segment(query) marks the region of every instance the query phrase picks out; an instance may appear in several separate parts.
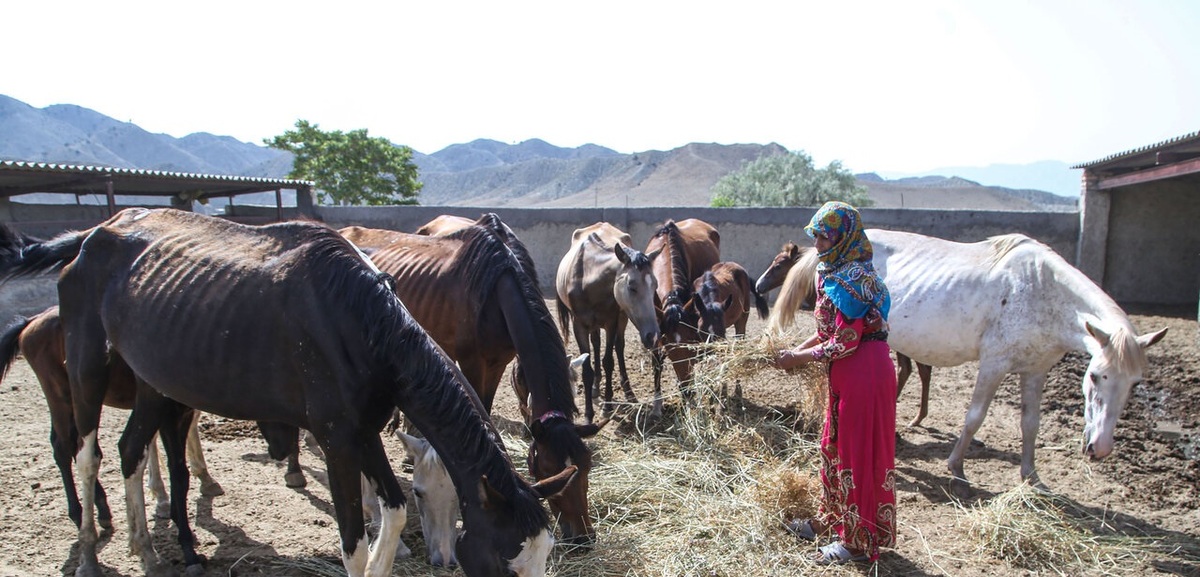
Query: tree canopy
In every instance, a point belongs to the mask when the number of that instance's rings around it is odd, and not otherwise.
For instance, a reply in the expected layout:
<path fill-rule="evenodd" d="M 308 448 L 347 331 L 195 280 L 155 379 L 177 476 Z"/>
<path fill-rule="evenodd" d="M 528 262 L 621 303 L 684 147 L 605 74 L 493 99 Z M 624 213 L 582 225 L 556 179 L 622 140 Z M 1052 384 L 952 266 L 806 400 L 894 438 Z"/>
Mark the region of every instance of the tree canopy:
<path fill-rule="evenodd" d="M 859 185 L 853 175 L 842 167 L 839 161 L 833 161 L 824 169 L 815 169 L 811 157 L 801 150 L 787 154 L 764 157 L 748 163 L 741 169 L 730 173 L 720 179 L 711 189 L 713 193 L 711 205 L 715 207 L 756 206 L 818 206 L 833 200 L 846 202 L 857 207 L 873 205 L 864 186 Z"/>
<path fill-rule="evenodd" d="M 327 132 L 305 120 L 296 120 L 295 129 L 263 141 L 269 147 L 289 151 L 296 156 L 288 178 L 314 181 L 321 202 L 345 205 L 375 205 L 418 204 L 417 195 L 423 184 L 418 179 L 418 169 L 412 162 L 413 150 L 406 146 L 396 146 L 384 138 L 369 136 L 366 129 Z"/>

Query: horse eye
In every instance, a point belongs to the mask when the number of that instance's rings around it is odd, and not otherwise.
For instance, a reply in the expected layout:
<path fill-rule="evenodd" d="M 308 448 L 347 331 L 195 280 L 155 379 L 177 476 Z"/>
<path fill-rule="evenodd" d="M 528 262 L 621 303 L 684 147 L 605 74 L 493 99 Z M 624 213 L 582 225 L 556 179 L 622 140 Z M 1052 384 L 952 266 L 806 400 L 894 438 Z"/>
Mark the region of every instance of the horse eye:
<path fill-rule="evenodd" d="M 1089 373 L 1089 376 L 1091 380 L 1094 384 L 1099 384 L 1100 379 L 1100 375 L 1099 375 L 1095 373 Z"/>
<path fill-rule="evenodd" d="M 413 490 L 414 497 L 419 500 L 424 499 L 424 491 L 414 487 Z"/>

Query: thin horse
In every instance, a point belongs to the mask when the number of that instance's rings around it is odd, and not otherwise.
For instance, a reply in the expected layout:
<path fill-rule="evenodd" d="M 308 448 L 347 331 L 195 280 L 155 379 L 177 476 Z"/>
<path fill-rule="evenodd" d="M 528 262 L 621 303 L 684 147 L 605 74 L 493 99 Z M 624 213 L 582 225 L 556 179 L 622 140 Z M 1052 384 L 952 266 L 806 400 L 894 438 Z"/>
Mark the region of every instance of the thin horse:
<path fill-rule="evenodd" d="M 1103 459 L 1113 451 L 1115 425 L 1134 385 L 1141 381 L 1147 369 L 1145 349 L 1162 339 L 1167 329 L 1139 336 L 1124 312 L 1104 291 L 1047 246 L 1017 233 L 973 243 L 960 243 L 909 233 L 874 229 L 866 231 L 874 248 L 873 263 L 888 285 L 892 300 L 888 343 L 914 360 L 934 366 L 953 366 L 977 359 L 980 368 L 962 432 L 948 460 L 954 492 L 961 497 L 970 494 L 963 467 L 966 449 L 981 425 L 1003 376 L 1017 372 L 1021 381 L 1022 479 L 1037 483 L 1034 454 L 1043 391 L 1049 369 L 1069 351 L 1084 351 L 1092 356 L 1081 383 L 1085 401 L 1082 453 L 1093 459 Z M 785 292 L 809 290 L 801 285 L 813 282 L 813 267 L 795 276 L 796 284 L 785 284 L 774 313 L 794 315 L 795 309 L 781 310 Z"/>
<path fill-rule="evenodd" d="M 428 236 L 382 231 L 368 233 L 359 227 L 349 227 L 340 231 L 358 245 L 365 238 L 387 238 L 386 246 L 360 245 L 379 268 L 394 278 L 396 290 L 415 319 L 461 368 L 489 412 L 505 368 L 516 357 L 519 361 L 512 370 L 532 394 L 517 394 L 523 413 L 528 399 L 533 442 L 529 447 L 530 473 L 537 479 L 558 473 L 568 462 L 578 467 L 578 479 L 550 501 L 551 510 L 558 519 L 565 540 L 584 544 L 594 538 L 587 502 L 587 481 L 591 466 L 591 451 L 582 439 L 597 433 L 602 425 L 573 423 L 579 409 L 575 406 L 565 345 L 545 304 L 529 252 L 496 215 L 488 213 L 472 225 L 441 236 Z"/>
<path fill-rule="evenodd" d="M 696 316 L 687 312 L 685 305 L 691 299 L 693 283 L 702 273 L 720 261 L 720 236 L 716 229 L 706 222 L 695 219 L 686 219 L 678 222 L 669 220 L 653 234 L 644 252 L 648 254 L 658 251 L 663 253 L 653 261 L 652 270 L 657 281 L 656 300 L 660 323 L 660 345 L 652 354 L 654 378 L 654 400 L 650 416 L 652 420 L 661 417 L 663 404 L 661 382 L 664 360 L 669 358 L 677 377 L 682 394 L 687 395 L 691 385 L 695 351 L 687 345 L 699 342 L 699 336 L 696 330 Z"/>
<path fill-rule="evenodd" d="M 571 246 L 560 262 L 556 277 L 556 306 L 564 340 L 569 341 L 568 325 L 573 322 L 573 329 L 581 353 L 590 354 L 590 362 L 584 364 L 582 374 L 585 402 L 585 420 L 592 423 L 594 417 L 593 400 L 596 376 L 601 370 L 601 357 L 589 352 L 600 349 L 601 330 L 608 334 L 603 361 L 605 384 L 603 411 L 606 416 L 612 413 L 614 350 L 619 371 L 620 384 L 627 402 L 636 402 L 627 371 L 625 357 L 625 333 L 628 322 L 632 320 L 644 347 L 651 350 L 660 336 L 654 300 L 657 283 L 650 265 L 660 252 L 645 254 L 631 248 L 631 236 L 605 221 L 573 231 Z"/>
<path fill-rule="evenodd" d="M 32 243 L 5 227 L 0 228 L 0 279 L 61 269 L 58 286 L 75 423 L 82 441 L 76 460 L 82 490 L 78 577 L 99 576 L 92 490 L 99 465 L 95 441 L 111 351 L 120 355 L 136 375 L 138 386 L 133 412 L 119 443 L 133 551 L 140 553 L 146 574 L 171 573 L 153 548 L 146 525 L 140 479 L 147 444 L 158 429 L 168 450 L 173 517 L 189 573 L 200 567 L 186 512 L 188 479 L 180 448 L 192 408 L 232 418 L 281 423 L 311 431 L 324 451 L 345 568 L 351 577 L 389 575 L 404 521 L 404 497 L 378 436 L 396 406 L 405 411 L 443 457 L 463 503 L 464 531 L 457 550 L 466 575 L 542 575 L 551 542 L 546 512 L 537 499 L 559 491 L 575 472 L 569 468 L 551 482 L 530 486 L 516 474 L 479 399 L 458 370 L 406 311 L 386 277 L 335 231 L 317 224 L 294 222 L 252 227 L 175 210 L 126 209 L 91 230 L 67 233 L 44 243 Z M 360 502 L 360 476 L 366 477 L 382 501 L 384 513 L 378 538 L 368 545 Z"/>
<path fill-rule="evenodd" d="M 761 319 L 766 319 L 768 315 L 768 306 L 766 301 L 754 287 L 746 270 L 739 264 L 727 260 L 714 265 L 695 280 L 693 287 L 694 295 L 688 305 L 699 318 L 699 330 L 705 339 L 713 337 L 721 339 L 726 337 L 727 327 L 733 326 L 737 335 L 744 337 L 752 300 Z"/>
<path fill-rule="evenodd" d="M 7 373 L 18 354 L 23 354 L 40 384 L 51 415 L 51 444 L 55 461 L 62 478 L 68 505 L 68 516 L 79 528 L 82 512 L 75 485 L 71 461 L 80 441 L 75 431 L 68 378 L 65 368 L 64 338 L 57 306 L 52 306 L 30 318 L 18 317 L 0 334 L 0 376 Z M 103 401 L 105 406 L 127 410 L 133 408 L 136 386 L 132 372 L 119 357 L 114 357 L 110 366 L 109 387 Z M 190 472 L 201 482 L 201 493 L 207 496 L 223 495 L 224 491 L 208 472 L 200 445 L 195 418 L 188 429 L 187 442 L 187 455 Z M 157 449 L 149 452 L 149 487 L 157 502 L 156 517 L 170 517 L 170 502 L 160 475 Z M 95 491 L 99 525 L 106 528 L 112 528 L 111 511 L 104 490 L 97 479 Z"/>

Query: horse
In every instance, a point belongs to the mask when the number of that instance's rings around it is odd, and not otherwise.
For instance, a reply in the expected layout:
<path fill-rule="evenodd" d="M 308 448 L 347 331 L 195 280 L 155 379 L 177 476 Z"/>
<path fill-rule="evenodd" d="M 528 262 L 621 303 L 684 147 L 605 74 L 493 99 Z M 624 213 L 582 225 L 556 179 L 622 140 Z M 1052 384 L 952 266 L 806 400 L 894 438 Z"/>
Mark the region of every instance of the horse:
<path fill-rule="evenodd" d="M 784 284 L 789 273 L 798 262 L 805 261 L 815 268 L 816 251 L 811 247 L 800 247 L 789 241 L 784 245 L 768 267 L 756 281 L 755 288 L 761 294 L 765 295 Z M 921 398 L 918 413 L 907 426 L 918 427 L 928 413 L 928 399 L 931 376 L 931 366 L 921 363 L 916 363 L 922 387 Z M 901 393 L 912 372 L 913 362 L 904 354 L 896 352 L 896 358 L 898 367 L 897 384 L 897 399 Z M 781 334 L 787 327 L 779 324 L 790 325 L 792 318 L 785 315 L 773 317 L 777 325 L 769 329 L 776 334 Z M 803 299 L 803 303 L 790 305 L 794 307 L 810 303 L 815 299 L 815 287 L 806 295 L 791 294 Z"/>
<path fill-rule="evenodd" d="M 154 551 L 146 524 L 140 480 L 147 445 L 157 429 L 167 447 L 172 513 L 188 574 L 202 571 L 187 517 L 187 476 L 181 450 L 183 433 L 194 409 L 234 418 L 285 424 L 313 432 L 324 453 L 345 569 L 352 577 L 389 575 L 404 519 L 404 495 L 385 455 L 379 433 L 397 405 L 423 432 L 444 460 L 462 501 L 463 532 L 456 549 L 465 575 L 543 575 L 550 546 L 549 517 L 539 501 L 562 490 L 574 478 L 574 467 L 532 486 L 517 475 L 481 402 L 459 370 L 404 308 L 387 277 L 337 232 L 317 223 L 295 222 L 249 226 L 177 210 L 129 208 L 89 230 L 64 233 L 46 242 L 34 242 L 5 226 L 0 228 L 0 280 L 60 269 L 58 287 L 75 424 L 82 441 L 76 459 L 82 490 L 78 577 L 99 576 L 92 491 L 99 466 L 96 437 L 110 354 L 117 353 L 132 369 L 138 384 L 133 411 L 119 443 L 132 550 L 140 555 L 146 575 L 173 573 Z M 359 477 L 366 476 L 385 510 L 377 538 L 370 544 L 364 528 Z"/>
<path fill-rule="evenodd" d="M 1082 453 L 1095 461 L 1107 457 L 1114 449 L 1114 429 L 1133 386 L 1142 380 L 1147 368 L 1145 349 L 1163 339 L 1167 329 L 1139 336 L 1124 311 L 1098 286 L 1046 245 L 1021 234 L 1008 234 L 973 243 L 960 243 L 906 232 L 872 229 L 865 231 L 874 248 L 873 264 L 888 286 L 892 301 L 889 319 L 889 345 L 914 360 L 934 366 L 955 366 L 972 360 L 980 363 L 976 383 L 960 436 L 948 460 L 954 494 L 966 498 L 971 490 L 962 467 L 966 450 L 981 425 L 1002 378 L 1010 372 L 1020 375 L 1022 406 L 1022 479 L 1038 484 L 1033 452 L 1040 420 L 1040 404 L 1048 371 L 1069 351 L 1086 352 L 1092 357 L 1081 382 L 1085 400 Z M 814 277 L 815 264 L 795 276 L 796 283 L 784 285 L 773 314 L 795 315 L 795 305 L 784 311 L 785 292 L 804 292 Z"/>
<path fill-rule="evenodd" d="M 685 305 L 691 299 L 693 283 L 704 272 L 720 261 L 720 237 L 718 231 L 708 223 L 697 219 L 686 219 L 678 222 L 669 219 L 652 236 L 644 252 L 648 254 L 658 251 L 663 253 L 653 261 L 652 271 L 657 281 L 655 304 L 659 312 L 660 342 L 652 354 L 652 364 L 654 375 L 654 400 L 650 417 L 656 419 L 661 417 L 663 404 L 661 382 L 664 359 L 670 358 L 683 395 L 687 395 L 690 388 L 695 352 L 689 345 L 699 342 L 699 336 L 695 328 L 696 318 L 687 312 Z"/>
<path fill-rule="evenodd" d="M 601 330 L 607 334 L 603 365 L 605 377 L 604 414 L 610 416 L 612 409 L 614 350 L 622 389 L 627 402 L 633 403 L 637 401 L 630 383 L 625 360 L 625 333 L 628 322 L 632 320 L 643 346 L 651 350 L 660 336 L 654 298 L 657 284 L 650 265 L 661 251 L 645 254 L 631 247 L 631 236 L 605 221 L 573 231 L 570 248 L 560 262 L 556 276 L 556 307 L 564 341 L 569 341 L 568 328 L 571 322 L 580 351 L 584 354 L 600 350 Z M 585 420 L 592 423 L 594 416 L 593 401 L 596 377 L 600 372 L 601 360 L 600 355 L 591 355 L 591 362 L 583 365 L 582 378 L 584 394 Z"/>
<path fill-rule="evenodd" d="M 698 331 L 708 340 L 712 338 L 725 339 L 728 326 L 733 326 L 737 335 L 744 337 L 752 300 L 761 320 L 768 317 L 768 304 L 750 281 L 749 275 L 741 265 L 733 262 L 723 261 L 714 265 L 693 282 L 694 295 L 687 305 L 699 318 Z"/>
<path fill-rule="evenodd" d="M 392 231 L 390 236 L 356 227 L 342 228 L 341 233 L 369 254 L 371 260 L 394 279 L 396 291 L 415 319 L 460 367 L 489 412 L 505 368 L 516 357 L 513 373 L 525 382 L 532 396 L 517 395 L 522 412 L 530 411 L 529 427 L 534 439 L 529 448 L 530 473 L 539 480 L 557 474 L 568 462 L 578 467 L 577 480 L 548 501 L 567 542 L 583 545 L 595 538 L 587 504 L 588 477 L 592 462 L 591 451 L 582 440 L 596 434 L 605 423 L 576 425 L 573 420 L 578 413 L 571 386 L 565 345 L 545 304 L 529 252 L 495 214 L 488 213 L 470 226 L 442 236 L 423 236 Z M 386 245 L 374 246 L 362 242 L 366 237 L 388 238 Z"/>
<path fill-rule="evenodd" d="M 41 385 L 51 416 L 51 444 L 55 461 L 62 478 L 68 506 L 68 515 L 76 527 L 80 526 L 82 512 L 74 481 L 71 460 L 77 449 L 79 440 L 74 428 L 69 383 L 65 368 L 64 340 L 57 305 L 29 318 L 18 316 L 0 334 L 0 377 L 7 374 L 18 354 L 23 354 Z M 132 408 L 136 387 L 132 373 L 124 362 L 115 356 L 109 370 L 109 387 L 104 398 L 105 406 L 127 410 Z M 190 471 L 201 483 L 201 494 L 208 496 L 224 495 L 223 487 L 209 475 L 199 442 L 195 419 L 188 428 L 186 452 Z M 170 504 L 160 473 L 157 450 L 150 450 L 148 457 L 148 485 L 151 493 L 156 499 L 156 517 L 169 518 Z M 95 491 L 99 525 L 107 529 L 112 529 L 111 510 L 102 486 L 97 479 Z"/>
<path fill-rule="evenodd" d="M 475 220 L 465 217 L 444 214 L 438 216 L 421 226 L 417 228 L 414 234 L 426 236 L 439 236 L 451 233 L 474 224 Z"/>
<path fill-rule="evenodd" d="M 432 565 L 439 567 L 455 567 L 458 563 L 453 546 L 457 536 L 457 522 L 460 502 L 450 475 L 436 451 L 427 440 L 409 435 L 397 429 L 393 434 L 401 440 L 409 456 L 413 457 L 413 470 L 412 487 L 413 495 L 420 517 L 424 538 Z"/>

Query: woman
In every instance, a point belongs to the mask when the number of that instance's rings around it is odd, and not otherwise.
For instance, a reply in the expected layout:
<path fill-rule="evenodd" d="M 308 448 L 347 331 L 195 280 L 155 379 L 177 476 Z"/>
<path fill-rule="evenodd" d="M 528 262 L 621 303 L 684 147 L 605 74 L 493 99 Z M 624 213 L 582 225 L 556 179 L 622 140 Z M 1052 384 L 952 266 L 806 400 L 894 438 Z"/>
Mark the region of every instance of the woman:
<path fill-rule="evenodd" d="M 802 539 L 814 541 L 818 535 L 833 531 L 835 540 L 818 550 L 816 561 L 824 563 L 877 560 L 880 548 L 895 545 L 895 413 L 896 377 L 887 342 L 887 317 L 891 301 L 885 284 L 872 267 L 872 247 L 864 232 L 858 210 L 842 202 L 829 202 L 818 210 L 805 230 L 813 239 L 819 254 L 817 302 L 814 310 L 817 332 L 794 349 L 779 351 L 775 360 L 776 367 L 789 370 L 811 361 L 828 363 L 829 397 L 821 441 L 821 468 L 822 498 L 816 519 L 789 522 L 789 527 Z"/>

